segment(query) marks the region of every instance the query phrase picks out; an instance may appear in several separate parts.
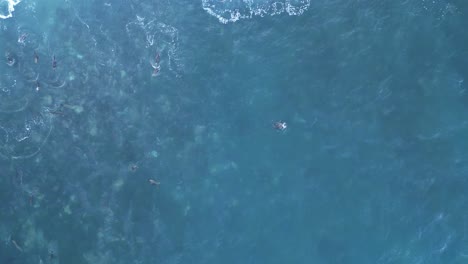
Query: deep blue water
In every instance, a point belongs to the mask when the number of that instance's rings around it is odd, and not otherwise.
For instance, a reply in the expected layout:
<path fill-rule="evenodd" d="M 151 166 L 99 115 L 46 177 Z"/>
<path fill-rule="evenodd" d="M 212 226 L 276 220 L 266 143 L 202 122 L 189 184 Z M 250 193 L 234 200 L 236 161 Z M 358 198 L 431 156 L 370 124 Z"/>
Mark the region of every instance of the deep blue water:
<path fill-rule="evenodd" d="M 468 4 L 465 0 L 353 0 L 250 0 L 112 1 L 24 0 L 15 5 L 10 17 L 0 21 L 0 263 L 86 263 L 93 264 L 196 263 L 315 263 L 332 264 L 345 263 L 468 263 L 468 144 L 466 138 L 468 131 L 468 36 L 466 32 Z M 288 124 L 286 131 L 273 130 L 272 123 L 281 120 Z M 0 0 L 0 16 L 8 16 L 8 1 Z M 148 179 L 161 183 L 152 186 Z"/>

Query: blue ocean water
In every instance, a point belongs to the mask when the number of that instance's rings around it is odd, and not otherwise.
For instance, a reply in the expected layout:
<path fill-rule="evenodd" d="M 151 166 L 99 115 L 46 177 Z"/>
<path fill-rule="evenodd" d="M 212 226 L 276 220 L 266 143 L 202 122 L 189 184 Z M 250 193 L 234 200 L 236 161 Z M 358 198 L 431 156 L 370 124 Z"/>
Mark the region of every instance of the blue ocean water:
<path fill-rule="evenodd" d="M 14 264 L 27 263 L 123 263 L 272 263 L 466 263 L 468 259 L 467 147 L 468 67 L 467 2 L 462 0 L 354 0 L 180 0 L 75 1 L 63 0 L 0 0 L 0 82 L 0 263 Z M 276 131 L 271 124 L 281 120 L 287 123 L 286 131 Z"/>

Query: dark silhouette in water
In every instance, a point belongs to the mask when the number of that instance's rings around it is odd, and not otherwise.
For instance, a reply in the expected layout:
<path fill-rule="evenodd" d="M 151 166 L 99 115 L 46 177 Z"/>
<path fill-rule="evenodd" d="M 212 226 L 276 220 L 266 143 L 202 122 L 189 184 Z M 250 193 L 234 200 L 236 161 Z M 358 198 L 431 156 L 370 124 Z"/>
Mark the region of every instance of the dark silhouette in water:
<path fill-rule="evenodd" d="M 57 66 L 57 62 L 55 56 L 56 55 L 53 55 L 52 66 L 53 69 L 55 70 Z"/>
<path fill-rule="evenodd" d="M 37 64 L 38 64 L 39 60 L 39 57 L 36 51 L 34 51 L 34 63 Z"/>
<path fill-rule="evenodd" d="M 160 54 L 158 53 L 156 53 L 155 60 L 156 64 L 159 65 L 160 63 Z"/>
<path fill-rule="evenodd" d="M 41 86 L 40 85 L 39 81 L 37 79 L 36 82 L 36 89 L 35 87 L 36 91 L 39 91 Z"/>
<path fill-rule="evenodd" d="M 56 258 L 56 255 L 54 251 L 53 250 L 49 250 L 49 254 L 48 252 L 49 256 L 49 260 L 52 260 Z"/>
<path fill-rule="evenodd" d="M 154 70 L 152 74 L 153 77 L 157 76 L 160 71 L 160 56 L 159 52 L 157 53 L 156 54 L 155 59 L 155 63 L 151 66 L 155 69 Z"/>
<path fill-rule="evenodd" d="M 11 66 L 15 65 L 16 61 L 16 60 L 13 55 L 12 53 L 8 52 L 5 54 L 7 61 L 7 65 L 10 66 Z"/>

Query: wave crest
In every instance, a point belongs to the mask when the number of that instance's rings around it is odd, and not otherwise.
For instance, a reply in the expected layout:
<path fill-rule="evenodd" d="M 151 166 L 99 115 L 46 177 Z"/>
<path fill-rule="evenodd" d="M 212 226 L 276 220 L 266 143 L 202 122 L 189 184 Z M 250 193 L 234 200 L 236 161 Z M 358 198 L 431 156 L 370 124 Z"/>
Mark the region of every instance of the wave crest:
<path fill-rule="evenodd" d="M 211 15 L 217 17 L 220 22 L 226 24 L 230 22 L 235 22 L 241 19 L 247 19 L 256 16 L 263 17 L 266 15 L 278 15 L 286 12 L 289 15 L 301 15 L 310 7 L 310 0 L 202 0 L 202 5 L 204 10 Z"/>

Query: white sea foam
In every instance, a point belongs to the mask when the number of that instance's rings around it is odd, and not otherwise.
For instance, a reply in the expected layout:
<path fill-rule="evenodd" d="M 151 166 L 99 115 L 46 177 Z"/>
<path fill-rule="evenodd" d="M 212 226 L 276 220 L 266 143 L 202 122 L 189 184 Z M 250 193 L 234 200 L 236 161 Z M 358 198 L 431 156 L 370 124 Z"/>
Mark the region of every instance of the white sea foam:
<path fill-rule="evenodd" d="M 14 7 L 22 1 L 20 0 L 0 0 L 0 19 L 5 19 L 9 18 L 13 16 L 13 12 L 15 9 Z"/>
<path fill-rule="evenodd" d="M 202 5 L 204 10 L 211 15 L 217 17 L 220 22 L 226 24 L 230 22 L 235 22 L 241 19 L 247 19 L 256 16 L 263 17 L 270 14 L 271 16 L 285 13 L 289 15 L 301 15 L 310 7 L 310 0 L 202 0 Z"/>

